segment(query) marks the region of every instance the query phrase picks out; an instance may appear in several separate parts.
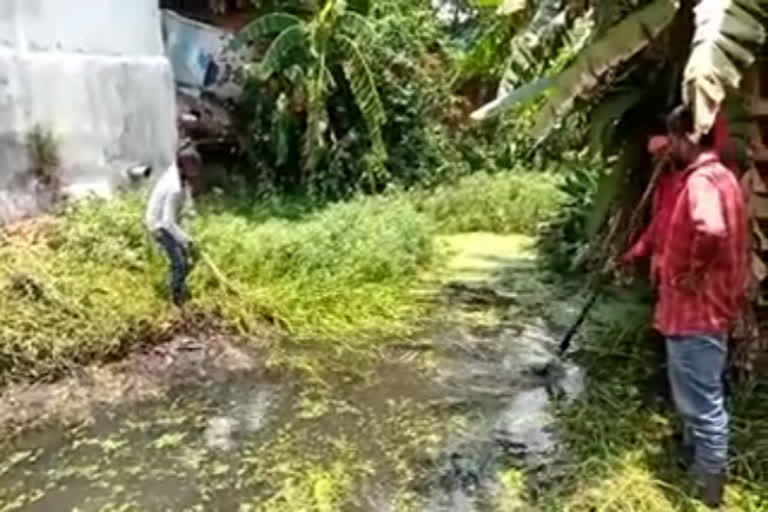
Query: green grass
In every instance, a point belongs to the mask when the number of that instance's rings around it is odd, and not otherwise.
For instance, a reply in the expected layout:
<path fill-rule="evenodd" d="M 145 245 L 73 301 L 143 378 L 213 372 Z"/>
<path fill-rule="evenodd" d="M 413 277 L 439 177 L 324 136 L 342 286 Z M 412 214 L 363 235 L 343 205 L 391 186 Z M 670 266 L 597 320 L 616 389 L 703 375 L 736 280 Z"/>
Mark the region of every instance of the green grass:
<path fill-rule="evenodd" d="M 275 219 L 264 222 L 253 221 L 248 215 L 227 213 L 214 206 L 204 208 L 189 230 L 238 291 L 232 294 L 202 261 L 194 271 L 190 283 L 196 298 L 192 306 L 254 333 L 265 314 L 278 319 L 289 334 L 299 338 L 343 338 L 350 343 L 384 330 L 398 330 L 421 306 L 410 290 L 419 274 L 433 262 L 432 222 L 406 203 L 395 200 L 363 199 L 351 203 L 335 205 L 296 221 Z M 40 241 L 33 243 L 12 240 L 0 249 L 4 271 L 0 307 L 4 321 L 0 327 L 0 338 L 5 340 L 0 350 L 7 368 L 44 370 L 40 363 L 58 364 L 69 359 L 115 355 L 177 319 L 165 297 L 166 263 L 145 234 L 141 223 L 141 202 L 134 198 L 119 201 L 82 204 L 54 222 Z M 30 283 L 40 290 L 23 290 L 23 283 Z"/>
<path fill-rule="evenodd" d="M 663 341 L 649 337 L 649 310 L 628 292 L 607 297 L 600 303 L 583 335 L 584 349 L 581 360 L 588 372 L 586 396 L 561 412 L 561 430 L 570 451 L 565 479 L 548 492 L 539 505 L 545 511 L 590 511 L 665 512 L 704 510 L 691 497 L 690 483 L 677 465 L 666 438 L 675 431 L 677 419 L 670 405 L 662 403 L 650 382 L 659 374 L 664 355 L 655 344 Z M 768 511 L 768 445 L 764 442 L 768 434 L 768 386 L 761 385 L 738 388 L 728 405 L 732 415 L 733 442 L 731 462 L 731 477 L 725 511 Z"/>
<path fill-rule="evenodd" d="M 522 196 L 537 195 L 552 181 L 547 177 L 511 173 L 473 177 L 432 192 L 410 192 L 319 206 L 296 199 L 253 201 L 211 197 L 201 202 L 197 218 L 187 228 L 232 286 L 227 286 L 201 261 L 189 279 L 195 297 L 192 307 L 251 334 L 261 333 L 267 318 L 276 319 L 283 332 L 295 339 L 360 345 L 408 330 L 428 308 L 415 289 L 423 288 L 419 282 L 443 261 L 435 244 L 436 232 L 470 229 L 530 230 L 546 212 L 541 197 L 528 201 Z M 180 315 L 169 306 L 166 295 L 167 263 L 145 233 L 142 222 L 143 201 L 135 195 L 107 202 L 93 201 L 79 204 L 42 226 L 35 237 L 6 236 L 0 244 L 0 340 L 0 372 L 24 377 L 45 374 L 68 364 L 119 356 L 138 343 L 149 342 L 181 322 Z"/>
<path fill-rule="evenodd" d="M 442 233 L 459 233 L 485 231 L 503 234 L 516 234 L 535 235 L 541 223 L 551 217 L 558 208 L 562 199 L 557 187 L 557 176 L 547 173 L 516 172 L 512 171 L 498 174 L 479 173 L 461 179 L 458 183 L 440 186 L 433 190 L 422 192 L 414 192 L 412 196 L 419 209 L 434 219 Z"/>
<path fill-rule="evenodd" d="M 691 497 L 690 482 L 678 466 L 668 441 L 676 429 L 678 419 L 673 407 L 662 394 L 665 385 L 663 340 L 651 332 L 651 297 L 648 289 L 638 285 L 635 289 L 607 289 L 590 314 L 575 342 L 578 352 L 573 355 L 586 372 L 585 393 L 576 401 L 558 406 L 558 432 L 565 445 L 565 462 L 555 473 L 560 475 L 542 487 L 523 491 L 524 505 L 502 510 L 534 510 L 544 512 L 687 512 L 705 509 Z M 768 384 L 759 382 L 737 386 L 726 404 L 731 415 L 732 449 L 726 511 L 768 512 Z M 521 299 L 515 317 L 542 317 L 566 329 L 576 317 L 585 298 L 582 282 L 566 281 L 546 267 L 512 266 L 504 277 L 504 287 Z"/>
<path fill-rule="evenodd" d="M 194 230 L 200 242 L 212 255 L 221 269 L 247 294 L 282 320 L 293 335 L 301 337 L 348 338 L 364 333 L 380 334 L 391 329 L 397 330 L 419 308 L 410 295 L 415 279 L 434 262 L 433 224 L 425 215 L 417 213 L 408 202 L 396 199 L 366 198 L 316 211 L 297 221 L 274 219 L 255 224 L 246 216 L 214 211 L 203 214 Z M 216 291 L 218 283 L 202 272 L 194 282 L 203 296 Z M 240 317 L 238 304 L 220 301 L 227 317 Z"/>

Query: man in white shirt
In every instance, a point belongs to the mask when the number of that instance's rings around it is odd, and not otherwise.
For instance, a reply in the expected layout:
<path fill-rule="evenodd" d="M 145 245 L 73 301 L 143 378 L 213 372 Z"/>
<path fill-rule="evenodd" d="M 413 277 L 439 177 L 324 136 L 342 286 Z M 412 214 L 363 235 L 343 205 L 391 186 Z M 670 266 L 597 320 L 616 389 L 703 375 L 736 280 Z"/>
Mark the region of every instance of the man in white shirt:
<path fill-rule="evenodd" d="M 185 147 L 178 152 L 176 164 L 170 166 L 156 184 L 150 196 L 146 214 L 146 225 L 153 237 L 166 253 L 170 261 L 171 276 L 170 281 L 171 295 L 174 305 L 181 307 L 188 298 L 186 281 L 195 251 L 193 242 L 180 225 L 180 217 L 188 197 L 197 188 L 202 161 L 199 153 L 192 147 Z"/>

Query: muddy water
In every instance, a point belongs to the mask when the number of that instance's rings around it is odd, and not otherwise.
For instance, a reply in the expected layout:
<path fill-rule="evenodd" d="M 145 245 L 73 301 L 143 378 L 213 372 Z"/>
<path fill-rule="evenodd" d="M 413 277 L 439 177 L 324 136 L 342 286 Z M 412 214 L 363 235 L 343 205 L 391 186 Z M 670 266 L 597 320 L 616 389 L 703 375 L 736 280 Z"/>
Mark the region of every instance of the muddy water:
<path fill-rule="evenodd" d="M 401 340 L 365 357 L 304 353 L 299 349 L 288 356 L 296 360 L 317 357 L 324 361 L 312 372 L 245 370 L 227 372 L 197 382 L 174 385 L 162 397 L 140 403 L 99 407 L 89 419 L 70 427 L 43 426 L 4 443 L 0 457 L 0 511 L 164 511 L 168 510 L 297 511 L 361 510 L 366 511 L 484 511 L 530 509 L 530 486 L 554 476 L 562 456 L 552 403 L 577 396 L 581 388 L 580 370 L 555 358 L 558 330 L 520 303 L 518 281 L 525 279 L 526 287 L 547 286 L 530 279 L 535 270 L 522 238 L 475 235 L 447 240 L 456 250 L 449 281 L 441 294 L 448 312 L 429 333 L 416 339 Z"/>

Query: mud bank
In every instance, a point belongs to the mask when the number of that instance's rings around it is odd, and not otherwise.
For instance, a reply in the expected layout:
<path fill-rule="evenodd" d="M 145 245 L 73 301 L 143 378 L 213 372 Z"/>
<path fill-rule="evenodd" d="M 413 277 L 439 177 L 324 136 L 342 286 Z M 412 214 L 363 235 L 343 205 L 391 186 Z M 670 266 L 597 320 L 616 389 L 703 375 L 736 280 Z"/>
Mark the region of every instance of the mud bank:
<path fill-rule="evenodd" d="M 111 406 L 128 407 L 145 401 L 161 399 L 174 389 L 182 386 L 209 385 L 238 373 L 266 373 L 263 363 L 265 347 L 256 340 L 243 340 L 228 334 L 205 333 L 194 337 L 180 335 L 167 342 L 137 352 L 116 363 L 73 368 L 69 375 L 53 382 L 21 383 L 7 386 L 0 397 L 0 431 L 7 437 L 51 423 L 67 426 L 91 421 L 98 410 Z"/>

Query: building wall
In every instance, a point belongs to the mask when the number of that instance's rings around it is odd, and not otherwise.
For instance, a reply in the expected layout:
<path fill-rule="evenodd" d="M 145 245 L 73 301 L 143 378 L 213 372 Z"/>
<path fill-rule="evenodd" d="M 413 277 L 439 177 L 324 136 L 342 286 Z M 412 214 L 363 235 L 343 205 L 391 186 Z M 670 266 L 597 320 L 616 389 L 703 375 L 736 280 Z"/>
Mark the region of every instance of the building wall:
<path fill-rule="evenodd" d="M 0 0 L 0 223 L 38 212 L 45 205 L 37 193 L 29 169 L 24 138 L 36 126 L 51 131 L 57 139 L 61 164 L 60 175 L 65 193 L 76 196 L 88 193 L 110 195 L 121 183 L 126 166 L 142 164 L 164 169 L 172 160 L 176 142 L 174 83 L 170 64 L 164 54 L 160 11 L 156 0 Z"/>

